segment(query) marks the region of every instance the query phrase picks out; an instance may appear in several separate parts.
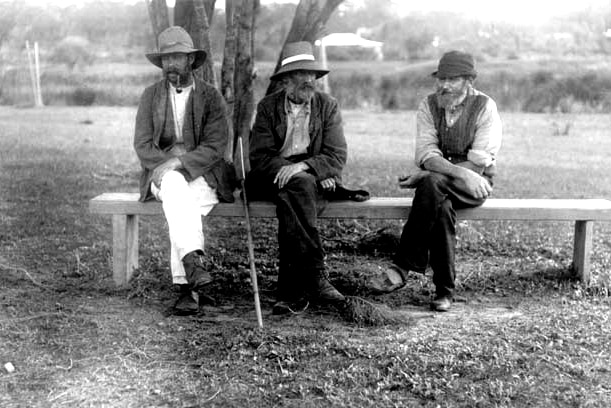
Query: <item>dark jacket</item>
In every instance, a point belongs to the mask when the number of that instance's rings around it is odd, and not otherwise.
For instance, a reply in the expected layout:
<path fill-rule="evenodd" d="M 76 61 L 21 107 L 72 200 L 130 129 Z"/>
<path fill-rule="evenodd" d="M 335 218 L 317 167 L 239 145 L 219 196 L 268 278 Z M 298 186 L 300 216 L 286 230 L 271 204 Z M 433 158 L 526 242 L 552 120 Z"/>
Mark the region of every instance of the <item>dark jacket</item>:
<path fill-rule="evenodd" d="M 183 166 L 182 172 L 189 182 L 202 175 L 210 187 L 216 188 L 220 201 L 233 201 L 232 188 L 224 182 L 224 161 L 223 157 L 228 141 L 228 130 L 224 102 L 219 92 L 209 84 L 196 80 L 195 87 L 188 100 L 183 129 L 183 136 L 186 153 L 179 158 Z M 153 169 L 173 157 L 169 152 L 176 141 L 172 109 L 169 103 L 167 81 L 163 80 L 145 89 L 141 98 L 136 117 L 134 147 L 142 167 L 142 173 L 140 179 L 140 200 L 144 201 L 153 198 L 150 188 Z"/>
<path fill-rule="evenodd" d="M 298 158 L 310 166 L 310 172 L 320 181 L 332 177 L 341 182 L 341 173 L 347 159 L 347 146 L 343 131 L 341 114 L 336 100 L 328 94 L 316 92 L 311 101 L 311 108 L 309 128 L 310 142 L 307 154 Z M 248 178 L 257 184 L 261 182 L 271 183 L 281 167 L 294 163 L 290 159 L 281 157 L 280 152 L 286 136 L 287 122 L 285 107 L 285 91 L 281 90 L 262 99 L 258 105 L 257 112 L 250 139 L 250 159 L 251 169 Z"/>

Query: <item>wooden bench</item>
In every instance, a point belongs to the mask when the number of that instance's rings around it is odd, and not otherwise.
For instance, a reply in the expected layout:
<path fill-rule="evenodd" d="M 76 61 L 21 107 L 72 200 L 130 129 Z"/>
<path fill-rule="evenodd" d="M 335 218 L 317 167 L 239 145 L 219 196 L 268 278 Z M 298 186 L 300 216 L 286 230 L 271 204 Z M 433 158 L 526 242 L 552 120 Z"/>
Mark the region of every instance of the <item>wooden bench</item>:
<path fill-rule="evenodd" d="M 458 219 L 479 220 L 571 221 L 575 222 L 573 261 L 573 271 L 585 284 L 590 281 L 590 254 L 592 246 L 593 226 L 594 221 L 611 221 L 611 201 L 603 199 L 488 199 L 482 207 L 461 210 L 457 211 Z M 140 203 L 136 193 L 104 193 L 90 200 L 89 209 L 91 213 L 113 215 L 113 279 L 118 286 L 128 282 L 134 269 L 138 267 L 138 223 L 140 215 L 162 215 L 161 203 L 157 202 Z M 364 202 L 342 201 L 331 202 L 320 215 L 320 218 L 367 219 L 407 219 L 411 206 L 412 198 L 396 198 L 376 197 Z M 233 217 L 244 217 L 243 203 L 237 199 L 235 203 L 222 203 L 217 205 L 208 216 Z M 249 204 L 250 217 L 275 218 L 275 205 L 269 202 L 253 202 Z"/>

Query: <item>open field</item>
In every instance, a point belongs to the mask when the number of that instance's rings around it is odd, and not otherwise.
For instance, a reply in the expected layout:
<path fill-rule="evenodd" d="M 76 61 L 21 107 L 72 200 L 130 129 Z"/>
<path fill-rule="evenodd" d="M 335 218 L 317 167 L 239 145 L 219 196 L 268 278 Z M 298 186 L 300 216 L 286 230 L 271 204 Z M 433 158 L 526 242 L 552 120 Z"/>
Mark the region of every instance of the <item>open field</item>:
<path fill-rule="evenodd" d="M 501 110 L 521 112 L 605 113 L 611 109 L 611 67 L 607 57 L 564 57 L 551 59 L 545 57 L 478 61 L 477 87 L 494 98 Z M 430 76 L 438 61 L 407 62 L 403 61 L 329 61 L 330 74 L 328 80 L 334 95 L 344 108 L 357 109 L 414 110 L 421 98 L 429 93 L 433 84 Z M 46 105 L 61 105 L 136 106 L 143 88 L 147 85 L 160 78 L 160 70 L 146 61 L 143 55 L 134 61 L 117 63 L 103 62 L 70 70 L 63 65 L 42 65 L 42 96 Z M 4 68 L 0 73 L 0 104 L 21 105 L 33 104 L 27 66 L 25 62 Z M 275 62 L 257 61 L 255 65 L 255 79 L 253 85 L 255 100 L 259 100 L 265 93 Z M 220 77 L 220 65 L 217 63 L 217 82 Z"/>
<path fill-rule="evenodd" d="M 111 277 L 110 218 L 87 214 L 87 200 L 103 191 L 136 191 L 139 165 L 131 147 L 135 108 L 50 107 L 39 109 L 0 108 L 0 407 L 399 407 L 607 407 L 611 405 L 611 224 L 595 225 L 592 285 L 586 288 L 569 277 L 573 224 L 558 222 L 461 222 L 459 226 L 458 301 L 450 314 L 434 314 L 426 308 L 433 288 L 429 276 L 410 275 L 407 288 L 387 296 L 371 296 L 365 285 L 369 274 L 388 259 L 401 226 L 399 222 L 328 221 L 322 226 L 331 278 L 343 292 L 386 304 L 404 318 L 404 323 L 382 327 L 359 327 L 337 310 L 313 307 L 301 315 L 282 317 L 270 316 L 276 274 L 275 222 L 257 219 L 253 226 L 265 329 L 257 330 L 250 288 L 244 224 L 234 220 L 206 219 L 208 258 L 216 280 L 209 292 L 217 300 L 196 317 L 168 316 L 175 294 L 170 282 L 166 226 L 160 216 L 141 219 L 141 266 L 128 288 L 114 289 Z M 505 136 L 494 197 L 611 198 L 609 115 L 504 114 Z M 412 165 L 414 112 L 375 112 L 348 110 L 343 113 L 351 154 L 344 178 L 347 185 L 368 189 L 374 195 L 410 194 L 396 188 L 396 176 Z M 9 362 L 16 368 L 11 374 L 1 367 Z"/>

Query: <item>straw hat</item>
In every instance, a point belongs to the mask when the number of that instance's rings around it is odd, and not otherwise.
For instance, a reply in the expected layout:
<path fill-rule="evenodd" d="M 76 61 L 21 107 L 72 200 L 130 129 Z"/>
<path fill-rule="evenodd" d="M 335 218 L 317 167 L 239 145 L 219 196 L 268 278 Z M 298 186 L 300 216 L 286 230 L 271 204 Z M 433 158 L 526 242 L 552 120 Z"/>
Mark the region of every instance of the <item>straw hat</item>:
<path fill-rule="evenodd" d="M 317 79 L 329 73 L 329 70 L 325 69 L 320 63 L 316 61 L 313 52 L 312 45 L 306 41 L 302 41 L 300 42 L 287 43 L 283 51 L 282 56 L 281 67 L 269 78 L 273 80 L 278 80 L 284 75 L 291 72 L 301 70 L 315 72 Z"/>
<path fill-rule="evenodd" d="M 204 62 L 207 56 L 206 51 L 194 48 L 193 41 L 190 35 L 180 26 L 171 26 L 160 33 L 158 37 L 158 52 L 145 54 L 146 58 L 155 65 L 161 68 L 162 66 L 162 56 L 168 54 L 177 53 L 194 54 L 195 58 L 192 64 L 192 68 L 195 69 L 201 66 Z"/>

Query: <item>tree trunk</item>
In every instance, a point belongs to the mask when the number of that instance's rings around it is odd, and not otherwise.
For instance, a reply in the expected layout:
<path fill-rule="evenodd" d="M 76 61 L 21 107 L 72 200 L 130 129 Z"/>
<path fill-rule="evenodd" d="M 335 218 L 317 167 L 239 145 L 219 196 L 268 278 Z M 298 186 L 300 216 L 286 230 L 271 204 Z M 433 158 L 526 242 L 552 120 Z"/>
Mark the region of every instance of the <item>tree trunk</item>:
<path fill-rule="evenodd" d="M 193 0 L 175 0 L 174 13 L 174 24 L 181 26 L 188 31 L 190 30 L 193 18 L 194 13 Z M 208 25 L 212 24 L 213 19 L 216 0 L 204 0 L 204 5 L 206 12 L 208 20 Z"/>
<path fill-rule="evenodd" d="M 300 0 L 296 10 L 291 27 L 283 46 L 290 42 L 307 41 L 313 44 L 321 35 L 328 20 L 333 12 L 344 0 Z M 279 87 L 278 81 L 270 81 L 266 94 L 274 93 Z M 273 72 L 275 72 L 280 68 L 282 51 L 280 49 L 280 55 Z"/>
<path fill-rule="evenodd" d="M 227 116 L 229 131 L 229 142 L 225 154 L 225 158 L 228 162 L 233 160 L 234 146 L 233 126 L 234 96 L 234 81 L 236 53 L 236 27 L 235 20 L 239 18 L 239 13 L 241 9 L 240 4 L 236 14 L 235 9 L 234 0 L 225 0 L 226 26 L 226 30 L 224 52 L 221 73 L 221 93 L 225 100 L 227 107 Z"/>
<path fill-rule="evenodd" d="M 155 42 L 158 48 L 157 38 L 159 34 L 164 30 L 169 27 L 169 18 L 168 11 L 165 0 L 146 0 L 147 7 L 155 38 Z"/>
<path fill-rule="evenodd" d="M 209 25 L 212 20 L 215 4 L 215 0 L 176 0 L 175 7 L 174 24 L 183 27 L 191 36 L 194 42 L 195 47 L 206 51 L 208 56 L 203 65 L 193 72 L 198 79 L 206 81 L 216 86 L 214 67 L 209 36 Z"/>
<path fill-rule="evenodd" d="M 224 158 L 229 161 L 239 153 L 235 141 L 241 136 L 245 162 L 244 171 L 248 171 L 248 147 L 250 128 L 254 112 L 254 94 L 253 90 L 254 72 L 254 28 L 257 11 L 259 7 L 259 0 L 226 0 L 226 10 L 227 28 L 221 80 L 221 92 L 228 106 L 228 121 L 230 125 L 230 142 Z M 195 47 L 206 51 L 209 55 L 204 65 L 195 72 L 196 76 L 216 86 L 209 35 L 209 27 L 211 23 L 216 0 L 176 0 L 174 15 L 174 24 L 181 26 L 193 37 Z M 164 0 L 146 0 L 150 17 L 156 36 L 169 26 L 168 11 Z M 239 177 L 243 174 L 241 160 L 234 160 Z"/>
<path fill-rule="evenodd" d="M 236 147 L 242 155 L 244 168 L 242 172 L 242 162 L 237 160 L 238 175 L 245 174 L 251 169 L 247 159 L 249 154 L 248 146 L 249 142 L 250 129 L 255 106 L 254 101 L 253 83 L 254 77 L 254 63 L 253 59 L 254 51 L 254 31 L 256 15 L 259 5 L 259 0 L 240 0 L 241 5 L 239 15 L 239 19 L 235 19 L 238 25 L 237 30 L 237 45 L 235 66 L 237 67 L 234 80 L 235 97 L 234 112 L 234 140 L 241 139 L 242 145 Z"/>

